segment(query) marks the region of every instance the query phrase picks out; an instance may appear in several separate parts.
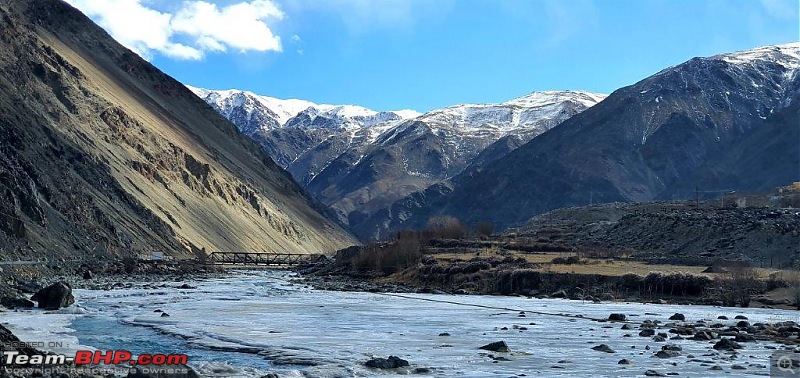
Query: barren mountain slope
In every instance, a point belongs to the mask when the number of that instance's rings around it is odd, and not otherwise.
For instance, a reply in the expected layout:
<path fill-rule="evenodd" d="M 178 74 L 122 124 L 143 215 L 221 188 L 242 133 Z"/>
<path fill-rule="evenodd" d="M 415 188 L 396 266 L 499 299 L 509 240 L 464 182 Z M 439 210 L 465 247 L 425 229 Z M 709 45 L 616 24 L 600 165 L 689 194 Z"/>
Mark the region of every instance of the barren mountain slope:
<path fill-rule="evenodd" d="M 321 214 L 323 208 L 313 202 L 258 146 L 179 83 L 122 46 L 75 9 L 58 0 L 39 0 L 0 3 L 0 177 L 0 192 L 4 199 L 0 206 L 0 245 L 7 255 L 22 257 L 54 252 L 76 255 L 122 255 L 160 250 L 178 254 L 202 247 L 208 251 L 221 250 L 310 252 L 328 252 L 355 242 L 347 232 Z"/>

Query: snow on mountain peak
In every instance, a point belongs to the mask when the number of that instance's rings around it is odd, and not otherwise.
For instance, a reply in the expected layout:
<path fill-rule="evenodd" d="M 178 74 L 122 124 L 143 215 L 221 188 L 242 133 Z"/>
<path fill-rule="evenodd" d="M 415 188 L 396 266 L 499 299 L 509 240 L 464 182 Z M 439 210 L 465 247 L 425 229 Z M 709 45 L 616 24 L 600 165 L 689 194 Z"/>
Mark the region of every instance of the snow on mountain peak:
<path fill-rule="evenodd" d="M 607 95 L 581 91 L 542 91 L 529 94 L 503 103 L 487 104 L 463 104 L 430 111 L 416 119 L 434 124 L 456 127 L 467 130 L 484 129 L 492 129 L 509 131 L 522 128 L 526 129 L 542 127 L 546 130 L 569 117 L 601 101 Z"/>
<path fill-rule="evenodd" d="M 717 58 L 732 64 L 751 64 L 760 61 L 771 61 L 776 62 L 791 70 L 795 70 L 800 68 L 800 42 L 779 45 L 764 46 L 749 50 L 717 55 L 712 58 Z"/>
<path fill-rule="evenodd" d="M 379 112 L 356 105 L 340 105 L 318 104 L 309 101 L 296 99 L 280 99 L 272 97 L 259 95 L 252 92 L 233 89 L 225 90 L 211 90 L 185 85 L 193 92 L 229 119 L 239 121 L 235 122 L 242 130 L 270 129 L 284 127 L 322 127 L 350 129 L 356 129 L 362 127 L 370 127 L 383 122 L 407 119 L 416 117 L 420 114 L 412 110 L 403 110 L 388 112 Z M 272 122 L 264 122 L 266 117 L 260 117 L 258 113 L 264 113 L 270 118 Z M 250 125 L 254 122 L 262 122 L 262 125 Z M 234 112 L 240 113 L 234 116 Z"/>

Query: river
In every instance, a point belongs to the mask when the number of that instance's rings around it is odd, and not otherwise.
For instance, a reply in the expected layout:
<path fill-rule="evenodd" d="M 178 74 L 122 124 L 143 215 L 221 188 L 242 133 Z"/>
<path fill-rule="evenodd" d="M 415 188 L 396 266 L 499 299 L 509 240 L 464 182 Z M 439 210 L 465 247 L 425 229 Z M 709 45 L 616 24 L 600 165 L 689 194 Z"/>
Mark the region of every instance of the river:
<path fill-rule="evenodd" d="M 412 376 L 508 377 L 513 376 L 640 376 L 647 370 L 697 377 L 708 376 L 769 375 L 769 355 L 781 345 L 763 341 L 749 342 L 736 354 L 711 350 L 712 343 L 685 339 L 667 341 L 682 348 L 681 356 L 663 359 L 652 356 L 663 344 L 638 335 L 638 324 L 647 319 L 665 322 L 675 312 L 683 313 L 689 322 L 701 320 L 734 324 L 734 315 L 745 315 L 751 323 L 799 320 L 797 311 L 605 302 L 601 303 L 555 299 L 534 299 L 519 297 L 418 294 L 393 295 L 376 293 L 319 291 L 292 281 L 294 274 L 283 271 L 238 271 L 227 277 L 186 282 L 197 289 L 177 289 L 184 282 L 134 283 L 130 287 L 111 290 L 74 290 L 77 306 L 55 312 L 35 310 L 3 313 L 2 321 L 24 341 L 60 341 L 65 345 L 49 349 L 66 352 L 82 349 L 127 349 L 134 353 L 188 353 L 190 365 L 205 377 L 258 377 L 272 371 L 283 377 L 406 376 L 418 368 L 428 369 Z M 399 371 L 378 371 L 362 366 L 370 357 L 395 355 L 410 361 L 411 368 Z M 621 330 L 622 323 L 598 322 L 591 319 L 606 319 L 610 313 L 626 313 L 633 329 Z M 493 353 L 477 349 L 482 345 L 499 340 L 506 341 L 512 353 Z M 604 353 L 590 349 L 597 344 L 607 344 L 617 353 Z M 630 365 L 617 364 L 622 358 L 631 361 Z M 719 315 L 728 316 L 731 320 L 716 320 Z M 724 371 L 708 370 L 718 364 Z M 747 370 L 732 370 L 734 364 Z"/>

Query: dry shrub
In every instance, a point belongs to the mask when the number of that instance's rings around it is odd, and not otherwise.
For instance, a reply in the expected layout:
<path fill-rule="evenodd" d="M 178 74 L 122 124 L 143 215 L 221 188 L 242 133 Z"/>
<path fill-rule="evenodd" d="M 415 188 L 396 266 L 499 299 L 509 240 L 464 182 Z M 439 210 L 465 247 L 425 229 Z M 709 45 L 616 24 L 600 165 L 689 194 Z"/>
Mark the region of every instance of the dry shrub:
<path fill-rule="evenodd" d="M 480 236 L 484 236 L 487 237 L 491 236 L 494 232 L 495 227 L 493 223 L 488 221 L 483 221 L 485 222 L 480 222 L 477 226 L 477 231 Z"/>
<path fill-rule="evenodd" d="M 725 268 L 729 271 L 721 277 L 716 277 L 716 295 L 720 298 L 724 305 L 734 307 L 738 305 L 742 307 L 748 307 L 750 302 L 751 296 L 760 292 L 763 286 L 759 280 L 755 268 L 749 266 L 749 264 L 742 262 L 731 262 Z"/>
<path fill-rule="evenodd" d="M 446 215 L 431 217 L 427 224 L 427 229 L 435 238 L 450 239 L 461 239 L 466 235 L 466 230 L 462 223 L 457 218 Z"/>
<path fill-rule="evenodd" d="M 422 245 L 419 239 L 415 233 L 403 233 L 398 235 L 398 239 L 389 244 L 370 244 L 362 248 L 358 256 L 354 259 L 353 266 L 362 271 L 374 271 L 389 274 L 405 269 L 415 264 L 422 256 Z"/>

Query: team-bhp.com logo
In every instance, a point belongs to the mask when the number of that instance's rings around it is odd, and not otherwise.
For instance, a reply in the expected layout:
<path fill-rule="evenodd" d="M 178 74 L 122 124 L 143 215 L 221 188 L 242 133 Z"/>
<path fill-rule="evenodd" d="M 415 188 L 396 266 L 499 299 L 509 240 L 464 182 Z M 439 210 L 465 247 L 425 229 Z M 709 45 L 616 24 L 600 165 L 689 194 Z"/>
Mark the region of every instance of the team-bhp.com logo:
<path fill-rule="evenodd" d="M 22 354 L 17 351 L 4 351 L 0 346 L 0 352 L 2 352 L 2 360 L 1 365 L 24 366 L 56 365 L 73 364 L 76 366 L 97 365 L 122 365 L 153 366 L 176 365 L 185 365 L 188 360 L 187 354 L 144 354 L 134 357 L 131 352 L 125 350 L 105 351 L 96 351 L 80 350 L 76 352 L 74 357 L 68 356 L 62 354 L 28 355 Z"/>

